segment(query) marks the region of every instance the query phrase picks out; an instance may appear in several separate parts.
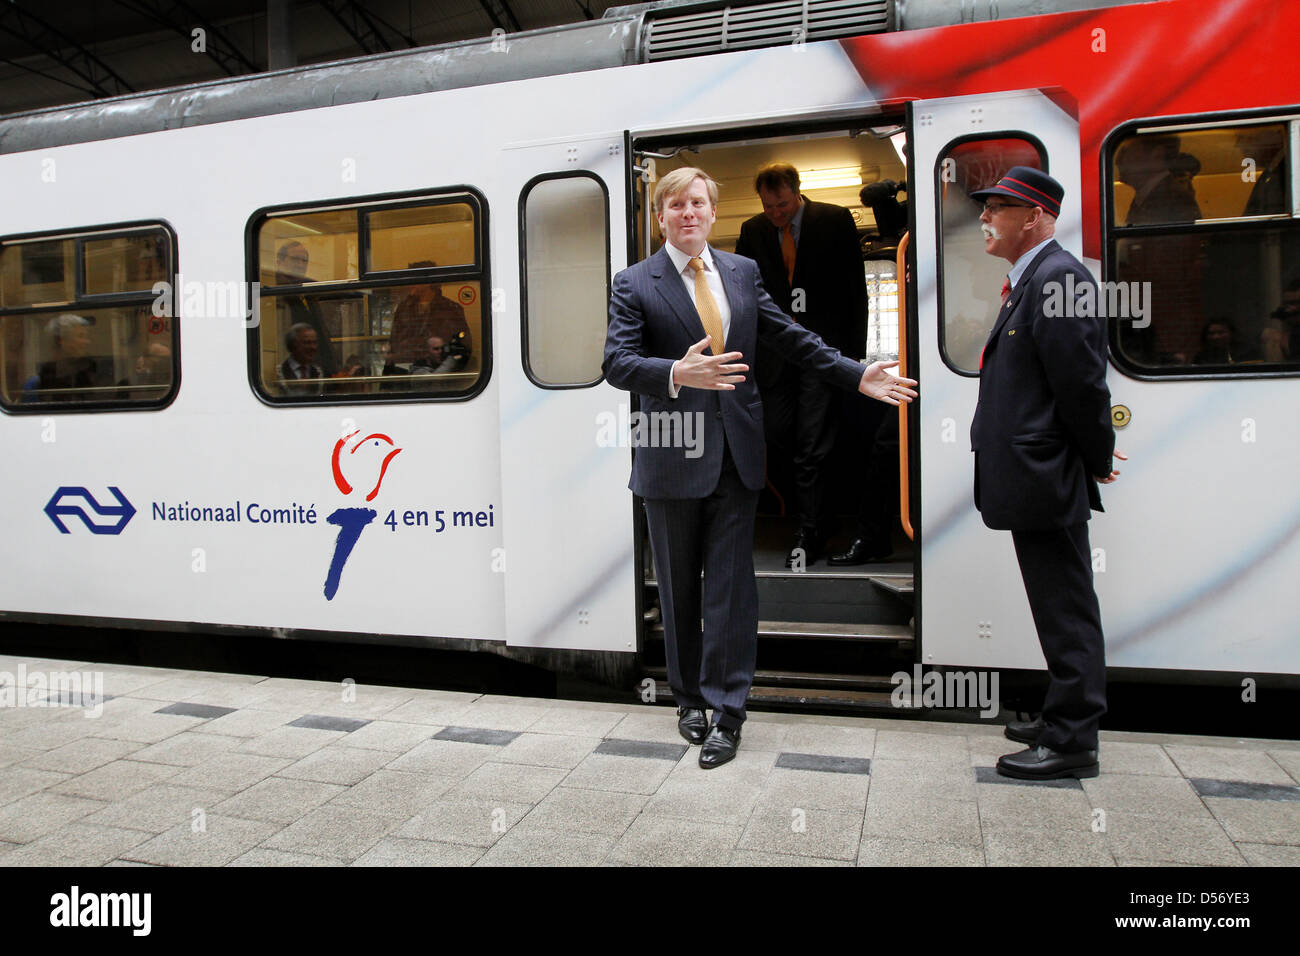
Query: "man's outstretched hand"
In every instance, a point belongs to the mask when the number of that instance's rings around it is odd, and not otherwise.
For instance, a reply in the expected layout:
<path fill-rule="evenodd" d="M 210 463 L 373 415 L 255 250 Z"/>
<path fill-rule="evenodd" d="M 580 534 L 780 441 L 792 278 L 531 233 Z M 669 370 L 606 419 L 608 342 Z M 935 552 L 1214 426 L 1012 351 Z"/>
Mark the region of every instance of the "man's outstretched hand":
<path fill-rule="evenodd" d="M 859 385 L 859 391 L 863 394 L 892 405 L 898 405 L 911 402 L 918 394 L 913 388 L 918 384 L 916 380 L 898 377 L 885 370 L 898 366 L 898 361 L 891 362 L 875 362 L 866 367 Z"/>
<path fill-rule="evenodd" d="M 711 341 L 711 336 L 706 335 L 703 339 L 691 346 L 683 357 L 674 365 L 673 380 L 677 386 L 716 390 L 734 390 L 735 384 L 745 381 L 743 373 L 749 371 L 749 365 L 735 363 L 744 357 L 741 352 L 730 352 L 720 355 L 704 354 Z"/>

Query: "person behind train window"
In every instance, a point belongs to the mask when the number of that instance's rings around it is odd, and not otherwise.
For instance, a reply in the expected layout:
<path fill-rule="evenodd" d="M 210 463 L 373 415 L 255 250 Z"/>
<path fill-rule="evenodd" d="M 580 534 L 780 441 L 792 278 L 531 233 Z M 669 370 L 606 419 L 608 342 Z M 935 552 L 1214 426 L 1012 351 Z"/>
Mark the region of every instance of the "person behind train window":
<path fill-rule="evenodd" d="M 321 394 L 322 367 L 315 364 L 319 349 L 319 340 L 316 330 L 306 322 L 292 325 L 285 336 L 285 345 L 290 356 L 279 365 L 280 377 L 288 394 Z"/>
<path fill-rule="evenodd" d="M 461 339 L 464 333 L 459 333 L 457 338 L 449 342 L 436 335 L 427 340 L 425 353 L 411 364 L 411 374 L 441 374 L 458 371 L 463 367 L 468 355 L 468 350 Z"/>
<path fill-rule="evenodd" d="M 172 375 L 171 350 L 165 342 L 155 341 L 148 344 L 137 358 L 134 371 L 130 384 L 144 386 L 170 385 Z"/>
<path fill-rule="evenodd" d="M 1262 358 L 1266 361 L 1275 362 L 1300 361 L 1300 276 L 1291 280 L 1283 292 L 1281 305 L 1269 317 L 1260 335 Z"/>
<path fill-rule="evenodd" d="M 1247 129 L 1236 136 L 1236 147 L 1244 159 L 1250 161 L 1242 175 L 1254 175 L 1254 184 L 1242 214 L 1248 216 L 1281 214 L 1286 212 L 1285 130 L 1284 126 L 1268 126 Z"/>
<path fill-rule="evenodd" d="M 1200 349 L 1194 358 L 1193 365 L 1227 365 L 1258 360 L 1258 355 L 1251 350 L 1242 348 L 1238 342 L 1235 324 L 1228 317 L 1217 317 L 1208 321 L 1202 329 Z"/>
<path fill-rule="evenodd" d="M 335 358 L 332 343 L 316 303 L 301 295 L 277 296 L 277 307 L 281 312 L 281 327 L 305 323 L 316 332 L 318 347 L 317 360 L 325 376 L 330 377 L 338 372 L 338 364 Z M 308 281 L 309 254 L 305 245 L 297 240 L 282 244 L 277 252 L 275 281 L 277 285 L 299 285 Z"/>
<path fill-rule="evenodd" d="M 847 357 L 861 361 L 865 355 L 866 325 L 866 289 L 864 265 L 855 221 L 848 209 L 802 197 L 798 169 L 787 163 L 771 163 L 759 168 L 753 184 L 764 211 L 743 223 L 734 253 L 757 261 L 763 285 L 777 307 Z M 823 464 L 835 445 L 840 400 L 824 377 L 791 364 L 761 344 L 756 359 L 755 377 L 763 399 L 768 431 L 772 439 L 792 451 L 796 489 L 795 508 L 798 526 L 785 566 L 811 566 L 821 555 L 828 533 Z"/>
<path fill-rule="evenodd" d="M 1135 194 L 1128 210 L 1126 226 L 1193 221 L 1200 218 L 1201 214 L 1189 176 L 1184 183 L 1175 177 L 1175 167 L 1180 170 L 1180 175 L 1186 175 L 1186 164 L 1178 165 L 1179 141 L 1176 136 L 1139 136 L 1124 143 L 1115 156 L 1115 167 L 1120 180 L 1134 189 Z"/>
<path fill-rule="evenodd" d="M 410 364 L 427 357 L 428 341 L 430 337 L 440 337 L 445 344 L 456 340 L 463 348 L 466 362 L 472 350 L 472 339 L 463 308 L 457 303 L 445 297 L 438 284 L 424 284 L 412 287 L 395 309 L 390 336 L 390 362 L 397 364 Z M 409 269 L 435 269 L 437 264 L 430 259 L 409 263 Z"/>
<path fill-rule="evenodd" d="M 53 359 L 39 364 L 36 376 L 24 385 L 35 393 L 35 401 L 94 401 L 94 394 L 79 391 L 109 384 L 107 377 L 92 354 L 91 320 L 74 314 L 62 314 L 49 321 L 46 327 L 50 342 Z"/>

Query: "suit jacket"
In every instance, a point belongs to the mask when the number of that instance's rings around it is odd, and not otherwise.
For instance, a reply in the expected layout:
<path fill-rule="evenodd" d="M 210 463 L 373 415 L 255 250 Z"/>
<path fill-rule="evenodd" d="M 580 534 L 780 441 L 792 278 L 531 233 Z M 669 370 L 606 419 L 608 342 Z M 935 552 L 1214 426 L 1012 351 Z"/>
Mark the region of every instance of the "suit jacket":
<path fill-rule="evenodd" d="M 976 454 L 975 501 L 988 528 L 1010 530 L 1043 530 L 1061 528 L 1088 520 L 1091 510 L 1103 510 L 1096 476 L 1110 475 L 1115 436 L 1110 417 L 1110 395 L 1105 379 L 1107 367 L 1107 322 L 1096 314 L 1047 316 L 1045 306 L 1052 281 L 1066 286 L 1065 277 L 1072 273 L 1075 289 L 1096 284 L 1083 265 L 1053 240 L 1035 256 L 999 313 L 983 352 L 978 401 L 971 427 L 971 444 Z"/>
<path fill-rule="evenodd" d="M 861 360 L 865 354 L 867 303 L 864 265 L 855 222 L 847 208 L 805 199 L 797 250 L 793 281 L 788 280 L 777 229 L 765 215 L 754 216 L 742 225 L 735 252 L 758 262 L 765 288 L 778 308 L 847 356 Z M 781 361 L 791 357 L 759 347 L 758 370 L 760 383 L 767 384 Z M 793 289 L 804 290 L 803 312 L 792 312 Z"/>
<path fill-rule="evenodd" d="M 765 482 L 765 451 L 762 402 L 751 373 L 730 392 L 682 387 L 676 400 L 669 397 L 671 366 L 705 335 L 700 318 L 665 247 L 650 257 L 620 272 L 613 281 L 603 372 L 612 385 L 641 395 L 640 411 L 671 429 L 658 443 L 637 447 L 629 487 L 642 497 L 671 499 L 702 498 L 713 492 L 721 472 L 724 438 L 744 486 L 757 491 Z M 820 373 L 846 389 L 857 389 L 864 366 L 844 356 L 780 311 L 764 289 L 754 261 L 709 247 L 732 312 L 725 349 L 751 357 L 762 340 L 803 367 Z M 694 433 L 683 435 L 684 420 L 676 415 L 689 416 Z M 696 457 L 684 437 L 699 443 Z"/>

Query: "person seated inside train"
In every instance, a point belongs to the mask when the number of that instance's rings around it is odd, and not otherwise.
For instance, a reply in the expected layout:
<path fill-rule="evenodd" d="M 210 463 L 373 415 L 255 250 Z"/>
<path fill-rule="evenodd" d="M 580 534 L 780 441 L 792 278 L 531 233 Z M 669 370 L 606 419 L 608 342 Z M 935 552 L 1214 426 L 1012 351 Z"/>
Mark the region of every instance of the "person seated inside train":
<path fill-rule="evenodd" d="M 301 295 L 282 295 L 276 297 L 277 309 L 281 326 L 305 323 L 315 331 L 318 343 L 316 360 L 326 377 L 333 376 L 339 370 L 330 336 L 316 302 Z M 307 275 L 310 262 L 307 246 L 297 241 L 290 241 L 281 245 L 277 251 L 275 285 L 299 285 L 311 281 Z"/>
<path fill-rule="evenodd" d="M 1126 222 L 1128 226 L 1194 221 L 1202 217 L 1191 182 L 1182 183 L 1175 177 L 1174 170 L 1180 151 L 1179 138 L 1171 135 L 1158 136 L 1140 136 L 1124 143 L 1115 156 L 1115 169 L 1120 181 L 1132 187 L 1135 193 L 1127 213 Z"/>
<path fill-rule="evenodd" d="M 285 345 L 289 355 L 278 367 L 279 377 L 286 394 L 321 394 L 323 372 L 322 367 L 316 363 L 318 351 L 318 336 L 316 330 L 306 322 L 291 325 L 285 337 Z"/>
<path fill-rule="evenodd" d="M 439 337 L 446 343 L 456 340 L 464 345 L 466 358 L 472 353 L 472 339 L 462 306 L 443 295 L 440 284 L 424 284 L 411 287 L 394 311 L 390 337 L 390 359 L 393 364 L 408 366 L 427 356 L 429 337 Z M 430 259 L 409 263 L 409 269 L 436 269 L 436 263 Z"/>
<path fill-rule="evenodd" d="M 1286 172 L 1284 162 L 1286 158 L 1285 127 L 1275 125 L 1246 129 L 1237 135 L 1235 144 L 1243 159 L 1243 177 L 1253 177 L 1254 185 L 1241 214 L 1246 216 L 1286 214 Z"/>
<path fill-rule="evenodd" d="M 91 356 L 92 345 L 91 320 L 67 312 L 50 320 L 45 326 L 52 358 L 40 364 L 35 375 L 24 384 L 24 389 L 33 395 L 36 402 L 93 401 L 95 394 L 86 390 L 111 384 L 108 362 Z"/>
<path fill-rule="evenodd" d="M 1270 314 L 1260 334 L 1261 351 L 1263 359 L 1270 362 L 1300 362 L 1300 276 L 1290 281 L 1283 292 L 1281 305 Z"/>
<path fill-rule="evenodd" d="M 1228 365 L 1254 361 L 1258 361 L 1259 355 L 1253 350 L 1239 345 L 1235 324 L 1228 317 L 1216 317 L 1207 322 L 1201 331 L 1201 348 L 1194 358 L 1193 365 Z"/>
<path fill-rule="evenodd" d="M 440 336 L 431 336 L 427 341 L 425 354 L 413 362 L 410 370 L 412 374 L 441 374 L 458 371 L 463 368 L 468 359 L 469 351 L 463 340 L 465 333 L 460 333 L 448 343 Z"/>
<path fill-rule="evenodd" d="M 130 384 L 142 386 L 170 385 L 172 378 L 171 348 L 165 342 L 153 341 L 138 356 Z"/>

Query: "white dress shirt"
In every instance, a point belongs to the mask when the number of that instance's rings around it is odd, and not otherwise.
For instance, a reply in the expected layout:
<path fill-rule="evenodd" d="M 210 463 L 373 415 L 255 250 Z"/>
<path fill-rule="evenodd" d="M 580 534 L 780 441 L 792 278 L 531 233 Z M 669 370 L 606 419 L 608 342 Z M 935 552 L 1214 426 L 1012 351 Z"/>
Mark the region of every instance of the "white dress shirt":
<path fill-rule="evenodd" d="M 706 283 L 717 305 L 722 325 L 724 340 L 730 336 L 731 310 L 720 275 L 712 258 L 710 249 L 706 244 L 699 257 L 703 262 Z M 695 278 L 695 270 L 690 267 L 689 263 L 692 256 L 669 243 L 665 243 L 665 249 L 682 279 L 692 304 L 696 305 Z M 670 372 L 669 393 L 672 398 L 678 397 L 680 387 L 674 381 L 675 371 L 679 360 L 673 364 Z M 716 355 L 720 352 L 713 343 L 710 347 Z"/>

